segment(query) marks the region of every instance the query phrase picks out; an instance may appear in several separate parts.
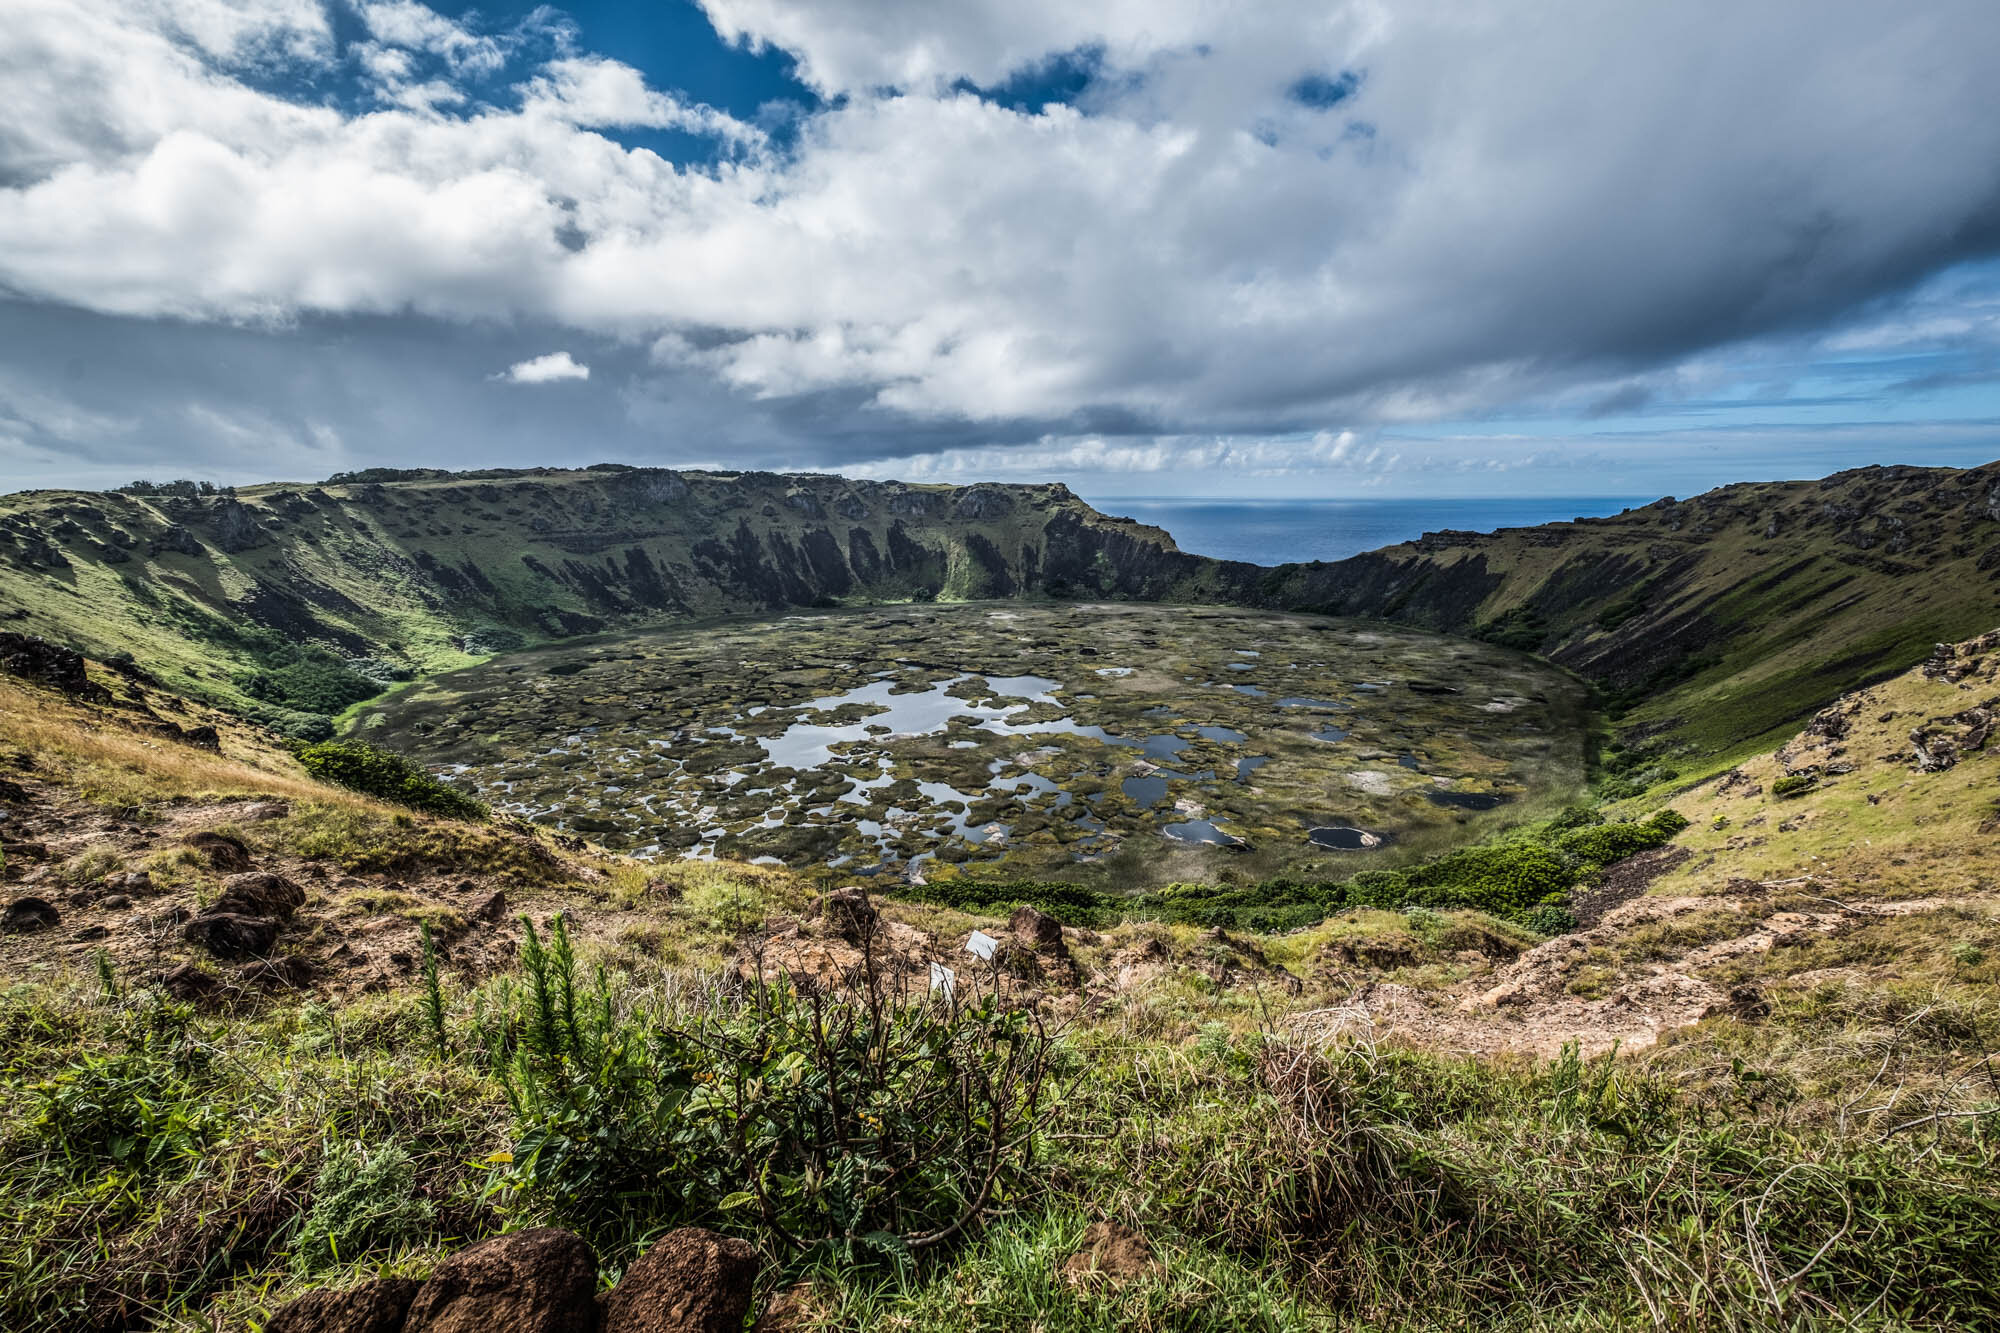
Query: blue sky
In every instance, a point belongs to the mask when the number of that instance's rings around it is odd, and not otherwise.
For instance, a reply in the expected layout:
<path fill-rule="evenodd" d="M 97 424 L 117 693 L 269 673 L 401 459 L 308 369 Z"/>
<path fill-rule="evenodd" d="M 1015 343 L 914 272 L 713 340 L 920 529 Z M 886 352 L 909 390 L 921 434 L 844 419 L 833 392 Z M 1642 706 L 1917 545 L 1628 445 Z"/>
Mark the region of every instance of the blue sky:
<path fill-rule="evenodd" d="M 0 77 L 20 93 L 0 134 L 0 486 L 101 485 L 163 472 L 241 482 L 389 463 L 471 466 L 607 461 L 828 471 L 940 481 L 1060 479 L 1091 495 L 1448 496 L 1688 493 L 1727 481 L 1822 474 L 1871 462 L 1972 464 L 2000 457 L 2000 118 L 1990 114 L 2000 17 L 1988 4 L 1781 0 L 1616 8 L 1575 0 L 1219 7 L 1193 0 L 1083 7 L 1046 0 L 726 0 L 638 5 L 423 5 L 414 0 L 28 0 L 0 33 Z"/>

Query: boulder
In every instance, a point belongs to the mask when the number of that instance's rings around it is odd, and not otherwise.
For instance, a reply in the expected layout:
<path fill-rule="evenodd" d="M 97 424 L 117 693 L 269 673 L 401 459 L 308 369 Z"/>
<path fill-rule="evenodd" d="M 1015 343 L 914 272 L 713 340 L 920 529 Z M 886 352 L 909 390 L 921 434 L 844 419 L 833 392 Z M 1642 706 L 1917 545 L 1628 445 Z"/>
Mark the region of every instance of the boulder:
<path fill-rule="evenodd" d="M 213 868 L 227 872 L 248 871 L 251 861 L 247 848 L 240 839 L 228 834 L 211 831 L 201 831 L 186 836 L 185 843 L 205 856 Z"/>
<path fill-rule="evenodd" d="M 405 1326 L 407 1314 L 422 1285 L 414 1279 L 390 1277 L 373 1280 L 352 1288 L 318 1290 L 306 1294 L 280 1308 L 264 1326 L 264 1333 L 401 1333 Z"/>
<path fill-rule="evenodd" d="M 25 896 L 12 901 L 0 914 L 0 934 L 20 934 L 35 933 L 53 928 L 60 923 L 61 917 L 56 907 L 44 899 L 33 896 Z"/>
<path fill-rule="evenodd" d="M 182 931 L 185 940 L 202 948 L 218 958 L 243 958 L 267 955 L 275 945 L 279 931 L 279 922 L 267 917 L 226 912 L 210 912 L 187 922 Z"/>
<path fill-rule="evenodd" d="M 1009 929 L 1020 944 L 1032 949 L 1060 949 L 1063 945 L 1063 928 L 1057 919 L 1031 905 L 1024 904 L 1015 910 L 1009 919 Z"/>
<path fill-rule="evenodd" d="M 128 896 L 146 896 L 156 891 L 150 873 L 144 870 L 112 873 L 104 878 L 104 887 L 110 892 Z"/>
<path fill-rule="evenodd" d="M 506 915 L 507 902 L 503 891 L 495 890 L 470 908 L 470 915 L 475 919 L 491 922 L 498 922 Z"/>
<path fill-rule="evenodd" d="M 749 1307 L 758 1270 L 758 1252 L 751 1243 L 689 1226 L 668 1233 L 652 1246 L 604 1299 L 604 1333 L 738 1333 Z"/>
<path fill-rule="evenodd" d="M 305 899 L 304 891 L 291 880 L 271 872 L 249 872 L 235 875 L 224 882 L 221 894 L 212 908 L 211 912 L 289 919 Z"/>
<path fill-rule="evenodd" d="M 851 943 L 860 944 L 875 933 L 879 919 L 878 911 L 869 900 L 865 891 L 855 885 L 828 892 L 823 904 L 823 922 L 830 932 Z"/>
<path fill-rule="evenodd" d="M 205 553 L 200 541 L 190 529 L 178 524 L 171 524 L 149 543 L 150 554 L 174 553 L 198 557 Z"/>
<path fill-rule="evenodd" d="M 588 1333 L 598 1327 L 595 1257 L 589 1245 L 573 1233 L 555 1228 L 538 1228 L 494 1237 L 464 1249 L 441 1263 L 410 1305 L 401 1333 Z"/>

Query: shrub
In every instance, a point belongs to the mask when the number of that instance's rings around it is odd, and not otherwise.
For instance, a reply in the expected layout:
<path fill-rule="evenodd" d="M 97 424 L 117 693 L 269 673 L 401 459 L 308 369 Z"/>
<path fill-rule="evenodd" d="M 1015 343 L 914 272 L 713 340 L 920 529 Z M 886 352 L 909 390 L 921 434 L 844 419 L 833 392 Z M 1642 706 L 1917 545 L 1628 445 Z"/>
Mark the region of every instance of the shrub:
<path fill-rule="evenodd" d="M 1472 907 L 1512 916 L 1566 891 L 1574 881 L 1574 870 L 1562 856 L 1548 847 L 1531 841 L 1462 849 L 1401 873 L 1406 886 L 1402 904 L 1372 903 L 1381 906 L 1415 904 L 1433 907 Z"/>
<path fill-rule="evenodd" d="M 1786 774 L 1774 780 L 1770 788 L 1771 793 L 1775 798 L 1786 799 L 1800 796 L 1817 785 L 1817 777 L 1810 773 Z"/>
<path fill-rule="evenodd" d="M 870 1255 L 902 1258 L 953 1238 L 1023 1180 L 1054 1044 L 1032 1012 L 1001 1009 L 995 996 L 938 995 L 924 1000 L 899 1000 L 878 983 L 853 1000 L 759 988 L 738 1005 L 717 998 L 704 1010 L 649 1006 L 622 1013 L 601 970 L 583 987 L 560 916 L 546 945 L 529 924 L 522 956 L 526 985 L 503 994 L 499 1014 L 482 1021 L 482 1040 L 516 1117 L 516 1143 L 503 1177 L 604 1246 L 621 1246 L 666 1226 L 698 1222 L 757 1233 L 786 1248 L 852 1260 Z"/>
<path fill-rule="evenodd" d="M 305 713 L 333 714 L 381 692 L 383 683 L 351 667 L 331 651 L 320 647 L 287 645 L 266 655 L 262 668 L 245 676 L 240 682 L 245 693 L 256 699 Z"/>
<path fill-rule="evenodd" d="M 416 1191 L 417 1173 L 413 1159 L 397 1143 L 385 1143 L 372 1150 L 360 1141 L 333 1144 L 323 1158 L 312 1189 L 313 1206 L 302 1219 L 294 1257 L 303 1267 L 328 1259 L 346 1263 L 369 1251 L 388 1248 L 402 1241 L 423 1235 L 434 1221 L 435 1206 Z"/>
<path fill-rule="evenodd" d="M 1577 928 L 1578 922 L 1572 911 L 1562 904 L 1550 903 L 1533 908 L 1521 917 L 1522 924 L 1535 933 L 1550 937 L 1570 933 Z"/>
<path fill-rule="evenodd" d="M 357 740 L 327 740 L 298 747 L 295 752 L 304 769 L 318 779 L 428 812 L 460 819 L 484 819 L 488 813 L 482 804 L 450 788 L 404 757 Z"/>

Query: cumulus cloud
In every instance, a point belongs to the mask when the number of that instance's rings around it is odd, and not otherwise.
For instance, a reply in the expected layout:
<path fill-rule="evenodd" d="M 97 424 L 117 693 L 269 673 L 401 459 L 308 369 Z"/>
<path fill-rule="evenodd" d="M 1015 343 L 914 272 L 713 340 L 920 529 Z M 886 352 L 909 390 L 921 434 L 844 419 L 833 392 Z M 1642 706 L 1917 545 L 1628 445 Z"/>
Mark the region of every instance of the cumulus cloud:
<path fill-rule="evenodd" d="M 1937 0 L 1914 13 L 1863 0 L 1692 0 L 1671 8 L 1544 0 L 1390 6 L 1371 0 L 1222 7 L 1207 0 L 964 0 L 703 0 L 719 34 L 788 52 L 827 100 L 780 149 L 754 127 L 564 40 L 520 67 L 526 45 L 405 0 L 357 3 L 364 39 L 343 46 L 309 0 L 21 0 L 0 32 L 0 76 L 17 95 L 0 134 L 0 287 L 22 299 L 128 317 L 287 329 L 312 319 L 420 318 L 462 331 L 494 322 L 651 350 L 627 392 L 635 420 L 704 390 L 842 456 L 862 434 L 893 455 L 937 453 L 940 431 L 982 442 L 1123 441 L 1264 440 L 1309 452 L 1321 428 L 1371 430 L 1574 396 L 1579 405 L 1647 402 L 1714 347 L 1823 329 L 1861 309 L 1890 337 L 1902 295 L 1929 273 L 2000 248 L 2000 119 L 1988 111 L 2000 20 L 1984 0 Z M 1099 75 L 1074 102 L 1030 114 L 973 92 L 1078 51 Z M 283 70 L 358 70 L 381 100 L 362 111 L 284 88 Z M 723 146 L 709 165 L 677 164 L 614 137 L 620 128 L 690 132 Z"/>
<path fill-rule="evenodd" d="M 576 362 L 565 349 L 518 362 L 497 377 L 510 383 L 535 385 L 566 381 L 578 381 L 589 380 L 590 366 Z"/>

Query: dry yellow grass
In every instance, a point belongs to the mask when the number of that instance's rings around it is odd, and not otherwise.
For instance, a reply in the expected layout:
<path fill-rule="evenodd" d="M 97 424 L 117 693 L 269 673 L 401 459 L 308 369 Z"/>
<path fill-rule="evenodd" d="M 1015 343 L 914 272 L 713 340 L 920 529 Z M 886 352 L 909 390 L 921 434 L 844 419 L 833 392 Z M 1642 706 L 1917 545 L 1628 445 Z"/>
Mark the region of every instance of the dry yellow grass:
<path fill-rule="evenodd" d="M 226 725 L 221 755 L 135 730 L 121 709 L 77 703 L 59 693 L 0 678 L 0 743 L 28 757 L 41 775 L 92 804 L 124 808 L 140 807 L 171 799 L 212 800 L 254 796 L 270 796 L 380 808 L 379 803 L 320 785 L 304 775 L 287 753 L 245 726 Z M 216 722 L 221 714 L 201 719 Z"/>

